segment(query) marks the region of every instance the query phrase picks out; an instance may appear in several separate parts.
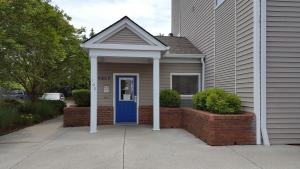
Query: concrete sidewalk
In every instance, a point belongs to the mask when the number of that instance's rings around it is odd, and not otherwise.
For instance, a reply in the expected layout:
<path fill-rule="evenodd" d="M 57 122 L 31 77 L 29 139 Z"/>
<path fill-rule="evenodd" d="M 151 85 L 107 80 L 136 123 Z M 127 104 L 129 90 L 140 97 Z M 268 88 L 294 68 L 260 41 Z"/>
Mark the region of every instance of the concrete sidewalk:
<path fill-rule="evenodd" d="M 207 145 L 184 130 L 180 129 L 163 129 L 160 131 L 152 131 L 149 126 L 108 126 L 100 127 L 98 133 L 92 134 L 88 132 L 89 127 L 71 128 L 62 128 L 61 117 L 50 121 L 15 132 L 5 136 L 0 137 L 0 168 L 7 169 L 77 169 L 116 169 L 178 169 L 262 169 L 300 169 L 300 146 L 273 146 L 269 147 L 259 146 L 231 146 L 213 147 Z"/>

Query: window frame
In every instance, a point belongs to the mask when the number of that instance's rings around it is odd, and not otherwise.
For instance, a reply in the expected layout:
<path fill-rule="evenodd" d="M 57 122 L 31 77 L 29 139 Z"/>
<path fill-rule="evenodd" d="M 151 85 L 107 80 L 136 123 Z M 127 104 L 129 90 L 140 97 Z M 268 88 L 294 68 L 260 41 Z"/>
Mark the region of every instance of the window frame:
<path fill-rule="evenodd" d="M 198 87 L 197 92 L 201 91 L 201 73 L 170 73 L 170 89 L 173 90 L 173 84 L 172 86 L 173 76 L 198 76 Z M 180 94 L 181 98 L 190 98 L 194 95 L 186 95 Z"/>
<path fill-rule="evenodd" d="M 223 1 L 218 4 L 218 0 L 214 0 L 215 5 L 215 9 L 216 9 L 226 1 L 227 0 L 221 0 Z"/>

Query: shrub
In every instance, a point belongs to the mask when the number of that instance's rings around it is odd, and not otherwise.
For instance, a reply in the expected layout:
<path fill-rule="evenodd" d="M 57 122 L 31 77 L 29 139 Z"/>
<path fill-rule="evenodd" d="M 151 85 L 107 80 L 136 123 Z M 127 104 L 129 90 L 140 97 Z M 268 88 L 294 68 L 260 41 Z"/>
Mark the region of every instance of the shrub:
<path fill-rule="evenodd" d="M 241 110 L 241 103 L 240 99 L 237 95 L 225 92 L 223 89 L 213 88 L 209 89 L 207 89 L 201 92 L 199 92 L 193 96 L 193 104 L 194 108 L 204 110 L 211 111 L 209 112 L 220 114 L 235 114 L 240 112 Z"/>
<path fill-rule="evenodd" d="M 166 89 L 168 90 L 162 90 L 160 93 L 160 106 L 163 107 L 179 107 L 180 105 L 180 95 L 177 91 L 173 90 Z"/>
<path fill-rule="evenodd" d="M 17 116 L 17 110 L 16 108 L 8 107 L 0 107 L 0 125 L 1 129 L 8 129 L 12 128 L 15 124 Z"/>
<path fill-rule="evenodd" d="M 0 107 L 7 107 L 16 108 L 16 109 L 20 107 L 22 104 L 23 103 L 17 100 L 11 99 L 4 99 L 6 100 L 1 100 L 0 103 Z"/>
<path fill-rule="evenodd" d="M 34 121 L 33 116 L 32 114 L 22 114 L 18 116 L 16 120 L 17 122 L 17 124 L 22 125 L 28 125 L 33 124 Z"/>
<path fill-rule="evenodd" d="M 35 122 L 40 122 L 40 121 L 52 118 L 60 114 L 62 110 L 61 111 L 63 103 L 61 103 L 57 101 L 50 101 L 42 100 L 44 101 L 30 102 L 25 102 L 21 108 L 20 111 L 24 114 L 32 114 L 34 123 Z"/>
<path fill-rule="evenodd" d="M 63 112 L 64 107 L 66 107 L 66 106 L 65 102 L 58 100 L 43 100 L 40 102 L 43 102 L 45 104 L 49 104 L 54 108 L 57 113 L 62 114 Z"/>
<path fill-rule="evenodd" d="M 73 98 L 77 106 L 82 107 L 89 107 L 90 105 L 90 91 L 86 89 L 76 89 L 78 90 L 73 90 L 72 93 Z"/>

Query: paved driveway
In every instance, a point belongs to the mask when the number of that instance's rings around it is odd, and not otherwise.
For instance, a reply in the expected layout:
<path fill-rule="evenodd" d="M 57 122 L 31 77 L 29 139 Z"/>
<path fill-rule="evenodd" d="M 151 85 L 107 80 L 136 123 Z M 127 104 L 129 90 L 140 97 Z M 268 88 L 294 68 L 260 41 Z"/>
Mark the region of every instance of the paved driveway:
<path fill-rule="evenodd" d="M 269 147 L 259 146 L 231 146 L 213 147 L 207 145 L 184 130 L 180 129 L 163 129 L 160 131 L 152 131 L 150 127 L 144 126 L 110 126 L 100 127 L 98 133 L 94 134 L 89 134 L 87 127 L 73 128 L 62 128 L 61 117 L 5 136 L 0 137 L 0 168 L 6 169 L 10 168 L 23 169 L 121 169 L 191 169 L 300 169 L 300 146 L 273 146 Z"/>

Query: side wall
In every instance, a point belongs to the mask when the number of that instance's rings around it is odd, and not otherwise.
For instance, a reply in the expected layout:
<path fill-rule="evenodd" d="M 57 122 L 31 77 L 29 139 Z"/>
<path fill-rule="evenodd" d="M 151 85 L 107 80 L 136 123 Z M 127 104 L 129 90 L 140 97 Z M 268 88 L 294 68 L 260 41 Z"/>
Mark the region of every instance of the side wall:
<path fill-rule="evenodd" d="M 267 0 L 267 128 L 271 144 L 300 144 L 300 11 L 300 0 Z"/>
<path fill-rule="evenodd" d="M 152 104 L 152 64 L 138 64 L 116 63 L 98 63 L 98 106 L 113 106 L 113 73 L 139 73 L 140 87 L 139 93 L 140 97 L 140 106 L 151 106 Z M 161 63 L 160 66 L 160 89 L 170 89 L 170 73 L 201 73 L 201 64 L 199 63 L 192 64 L 172 63 Z M 103 92 L 104 86 L 109 86 L 109 92 L 105 93 Z"/>
<path fill-rule="evenodd" d="M 186 37 L 206 55 L 205 87 L 220 87 L 230 92 L 235 92 L 241 97 L 245 111 L 253 112 L 253 0 L 227 0 L 217 8 L 215 10 L 214 1 L 212 0 L 207 1 L 199 0 L 172 0 L 172 32 L 176 36 L 180 31 L 182 36 Z"/>

